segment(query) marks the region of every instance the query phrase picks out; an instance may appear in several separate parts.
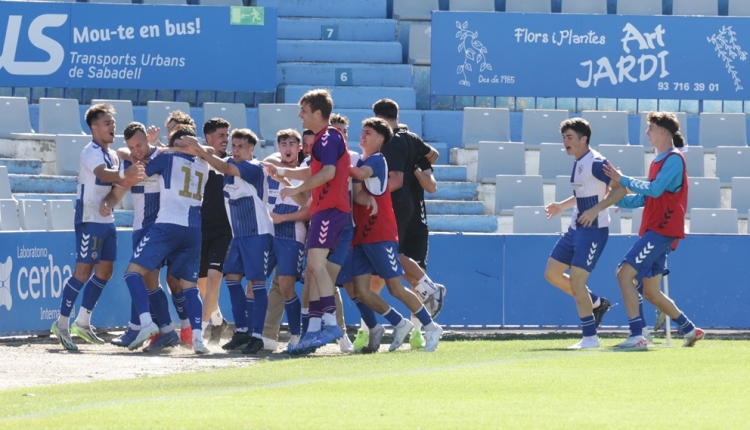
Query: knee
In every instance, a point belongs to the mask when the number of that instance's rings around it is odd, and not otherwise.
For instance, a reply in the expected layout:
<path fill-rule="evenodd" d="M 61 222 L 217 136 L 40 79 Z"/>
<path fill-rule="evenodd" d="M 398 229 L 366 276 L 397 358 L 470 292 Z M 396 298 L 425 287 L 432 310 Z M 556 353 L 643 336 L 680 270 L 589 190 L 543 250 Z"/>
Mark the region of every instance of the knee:
<path fill-rule="evenodd" d="M 657 300 L 661 293 L 659 290 L 656 290 L 644 288 L 643 293 L 643 298 L 652 303 L 656 300 Z"/>

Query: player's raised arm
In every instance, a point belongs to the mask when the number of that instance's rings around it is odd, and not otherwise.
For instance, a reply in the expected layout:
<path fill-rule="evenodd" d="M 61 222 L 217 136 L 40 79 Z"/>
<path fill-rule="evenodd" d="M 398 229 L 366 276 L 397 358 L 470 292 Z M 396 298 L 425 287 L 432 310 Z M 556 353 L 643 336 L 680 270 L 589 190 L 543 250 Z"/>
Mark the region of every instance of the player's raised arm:
<path fill-rule="evenodd" d="M 182 142 L 186 144 L 186 148 L 193 152 L 196 156 L 205 160 L 215 169 L 220 173 L 235 176 L 241 176 L 239 169 L 233 164 L 228 163 L 216 156 L 212 154 L 204 147 L 200 143 L 197 138 L 190 136 L 181 137 Z"/>

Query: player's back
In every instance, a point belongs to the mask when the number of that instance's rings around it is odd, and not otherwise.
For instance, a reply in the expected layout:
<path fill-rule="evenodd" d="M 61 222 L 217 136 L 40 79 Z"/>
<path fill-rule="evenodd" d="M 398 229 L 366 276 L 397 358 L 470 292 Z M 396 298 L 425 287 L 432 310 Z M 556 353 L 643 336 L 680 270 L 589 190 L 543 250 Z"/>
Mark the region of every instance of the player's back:
<path fill-rule="evenodd" d="M 101 182 L 93 172 L 98 166 L 103 165 L 108 169 L 118 170 L 119 166 L 119 160 L 114 150 L 106 149 L 93 141 L 83 148 L 80 157 L 75 214 L 75 224 L 88 222 L 101 223 L 114 223 L 114 215 L 102 216 L 99 212 L 99 207 L 102 201 L 110 191 L 113 184 L 109 182 Z"/>
<path fill-rule="evenodd" d="M 208 165 L 206 161 L 193 156 L 177 153 L 161 153 L 146 166 L 146 175 L 159 174 L 160 193 L 159 198 L 159 208 L 156 223 L 172 224 L 194 228 L 201 228 L 201 218 L 200 211 L 204 187 L 208 176 Z"/>
<path fill-rule="evenodd" d="M 160 204 L 160 184 L 158 175 L 147 176 L 147 178 L 130 188 L 133 202 L 134 213 L 133 228 L 134 231 L 149 227 L 154 224 L 158 215 Z M 124 160 L 120 169 L 125 170 L 133 164 L 128 160 Z M 158 148 L 154 149 L 149 157 L 149 161 L 154 159 L 160 152 Z"/>

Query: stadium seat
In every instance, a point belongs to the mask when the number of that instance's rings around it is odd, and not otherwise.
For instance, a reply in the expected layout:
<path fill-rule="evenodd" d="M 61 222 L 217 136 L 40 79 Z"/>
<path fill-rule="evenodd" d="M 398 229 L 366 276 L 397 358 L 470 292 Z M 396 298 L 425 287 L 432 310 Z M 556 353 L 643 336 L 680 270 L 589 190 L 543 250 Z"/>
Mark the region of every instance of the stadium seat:
<path fill-rule="evenodd" d="M 689 177 L 688 199 L 688 210 L 695 208 L 705 208 L 716 209 L 721 208 L 720 182 L 719 178 L 697 177 Z"/>
<path fill-rule="evenodd" d="M 716 175 L 720 180 L 722 185 L 727 185 L 731 183 L 733 177 L 746 177 L 750 176 L 750 148 L 720 146 L 716 148 Z"/>
<path fill-rule="evenodd" d="M 495 4 L 494 0 L 450 0 L 449 7 L 450 11 L 488 11 L 495 12 Z"/>
<path fill-rule="evenodd" d="M 642 206 L 638 208 L 631 209 L 631 234 L 639 234 L 639 231 L 642 219 L 643 210 Z"/>
<path fill-rule="evenodd" d="M 537 13 L 552 13 L 551 0 L 506 0 L 505 11 L 508 12 Z"/>
<path fill-rule="evenodd" d="M 705 113 L 700 113 L 699 120 L 699 143 L 707 152 L 713 150 L 719 146 L 747 146 L 746 123 L 746 114 L 742 113 Z"/>
<path fill-rule="evenodd" d="M 143 0 L 143 4 L 156 5 L 186 5 L 186 1 L 184 0 Z"/>
<path fill-rule="evenodd" d="M 88 0 L 89 3 L 105 3 L 124 4 L 132 4 L 132 0 Z"/>
<path fill-rule="evenodd" d="M 555 202 L 561 202 L 565 200 L 573 195 L 573 191 L 571 183 L 571 174 L 567 174 L 565 175 L 560 175 L 556 176 L 555 183 Z"/>
<path fill-rule="evenodd" d="M 167 118 L 171 112 L 179 110 L 189 115 L 190 113 L 190 105 L 186 102 L 149 101 L 147 102 L 147 122 L 146 127 L 154 126 L 160 128 L 161 132 L 160 138 L 163 143 L 167 143 L 167 130 L 165 124 Z"/>
<path fill-rule="evenodd" d="M 728 234 L 738 234 L 738 214 L 737 209 L 710 209 L 694 208 L 690 210 L 690 233 Z"/>
<path fill-rule="evenodd" d="M 561 221 L 561 217 L 554 217 L 548 221 L 544 206 L 515 206 L 513 209 L 513 233 L 520 234 L 553 234 L 562 232 Z"/>
<path fill-rule="evenodd" d="M 0 231 L 18 231 L 21 229 L 19 219 L 16 200 L 11 199 L 0 200 Z"/>
<path fill-rule="evenodd" d="M 10 183 L 7 168 L 6 166 L 0 166 L 0 199 L 13 199 L 12 195 Z"/>
<path fill-rule="evenodd" d="M 609 231 L 610 234 L 622 234 L 621 223 L 621 213 L 622 211 L 615 207 L 609 207 L 608 210 L 610 218 L 610 222 Z"/>
<path fill-rule="evenodd" d="M 663 11 L 662 4 L 662 0 L 617 0 L 617 8 L 616 13 L 622 15 L 661 15 Z"/>
<path fill-rule="evenodd" d="M 439 0 L 393 0 L 393 18 L 403 21 L 406 20 L 427 21 L 431 20 L 431 12 L 440 10 L 439 4 Z"/>
<path fill-rule="evenodd" d="M 258 104 L 258 110 L 260 139 L 266 140 L 266 145 L 275 146 L 275 141 L 276 135 L 279 130 L 291 128 L 297 129 L 301 133 L 304 131 L 301 126 L 301 121 L 298 116 L 300 109 L 299 105 L 292 103 L 286 104 Z"/>
<path fill-rule="evenodd" d="M 543 206 L 543 184 L 542 177 L 538 175 L 496 175 L 495 205 L 495 213 L 499 215 L 507 215 L 512 213 L 513 206 Z"/>
<path fill-rule="evenodd" d="M 683 153 L 687 164 L 688 176 L 693 177 L 701 177 L 705 176 L 704 157 L 704 149 L 700 146 L 688 146 Z"/>
<path fill-rule="evenodd" d="M 0 133 L 33 133 L 34 131 L 31 125 L 28 103 L 26 97 L 0 97 Z"/>
<path fill-rule="evenodd" d="M 463 121 L 462 142 L 465 148 L 472 149 L 477 149 L 480 141 L 489 141 L 510 142 L 510 117 L 508 108 L 482 108 L 466 107 L 463 111 Z"/>
<path fill-rule="evenodd" d="M 247 128 L 247 116 L 245 104 L 240 103 L 219 103 L 207 102 L 203 104 L 203 118 L 204 122 L 212 118 L 222 118 L 228 121 L 233 129 Z M 252 131 L 257 133 L 257 129 Z"/>
<path fill-rule="evenodd" d="M 241 0 L 200 0 L 200 5 L 207 6 L 244 6 L 243 1 Z"/>
<path fill-rule="evenodd" d="M 410 26 L 409 39 L 408 63 L 416 65 L 431 65 L 431 26 L 426 24 L 413 24 Z"/>
<path fill-rule="evenodd" d="M 731 208 L 737 209 L 740 216 L 745 216 L 750 209 L 750 177 L 733 177 L 731 183 Z"/>
<path fill-rule="evenodd" d="M 59 175 L 77 175 L 80 167 L 80 155 L 83 149 L 91 140 L 91 136 L 81 135 L 69 135 L 59 134 L 56 138 L 56 173 Z"/>
<path fill-rule="evenodd" d="M 599 145 L 595 149 L 602 154 L 612 165 L 621 170 L 623 174 L 632 177 L 641 177 L 645 176 L 645 171 L 644 148 L 640 145 Z"/>
<path fill-rule="evenodd" d="M 39 132 L 45 134 L 83 134 L 81 123 L 78 99 L 40 98 L 39 103 Z"/>
<path fill-rule="evenodd" d="M 728 0 L 728 16 L 750 16 L 750 1 L 746 0 Z M 739 212 L 742 213 L 742 211 Z"/>
<path fill-rule="evenodd" d="M 21 229 L 25 231 L 37 231 L 41 230 L 43 231 L 47 230 L 47 221 L 46 221 L 44 205 L 42 200 L 33 199 L 35 200 L 19 200 L 19 216 Z"/>
<path fill-rule="evenodd" d="M 543 178 L 546 183 L 551 183 L 555 182 L 557 176 L 564 175 L 569 180 L 572 169 L 573 169 L 574 157 L 567 155 L 565 147 L 559 143 L 542 143 L 540 146 L 539 161 L 539 173 Z"/>
<path fill-rule="evenodd" d="M 47 200 L 45 204 L 47 216 L 47 229 L 51 231 L 64 230 L 74 230 L 74 204 L 72 200 Z"/>
<path fill-rule="evenodd" d="M 647 113 L 641 113 L 640 118 L 639 141 L 641 145 L 643 145 L 646 150 L 650 150 L 651 148 L 648 137 L 646 134 L 649 125 L 647 122 Z M 673 112 L 677 117 L 680 124 L 680 132 L 683 136 L 686 144 L 688 140 L 687 127 L 687 115 L 683 112 Z"/>
<path fill-rule="evenodd" d="M 487 142 L 483 141 L 479 143 L 477 173 L 477 182 L 495 182 L 496 175 L 525 175 L 525 148 L 523 143 L 501 142 Z"/>
<path fill-rule="evenodd" d="M 561 142 L 560 123 L 569 118 L 569 113 L 564 110 L 534 109 L 524 109 L 522 119 L 522 140 L 529 148 L 535 148 L 540 144 L 544 142 L 551 143 L 557 143 Z"/>
<path fill-rule="evenodd" d="M 581 117 L 590 123 L 592 131 L 592 136 L 590 144 L 606 144 L 625 145 L 629 144 L 628 123 L 628 113 L 625 111 L 582 111 Z"/>
<path fill-rule="evenodd" d="M 718 4 L 717 0 L 673 0 L 672 15 L 695 15 L 714 16 L 718 15 Z"/>
<path fill-rule="evenodd" d="M 133 108 L 132 101 L 128 100 L 115 100 L 95 99 L 91 101 L 91 105 L 102 103 L 111 105 L 116 111 L 114 117 L 116 121 L 116 134 L 121 136 L 123 130 L 129 123 L 133 122 Z"/>
<path fill-rule="evenodd" d="M 607 14 L 607 0 L 562 0 L 561 13 L 594 14 Z"/>

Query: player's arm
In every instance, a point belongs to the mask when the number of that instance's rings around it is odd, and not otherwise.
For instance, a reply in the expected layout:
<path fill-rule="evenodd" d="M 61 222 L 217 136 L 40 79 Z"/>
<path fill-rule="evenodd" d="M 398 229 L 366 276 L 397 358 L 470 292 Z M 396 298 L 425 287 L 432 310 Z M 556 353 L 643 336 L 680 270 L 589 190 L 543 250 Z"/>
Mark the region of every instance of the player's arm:
<path fill-rule="evenodd" d="M 350 166 L 350 177 L 351 177 L 359 181 L 362 181 L 372 176 L 373 172 L 372 167 L 365 165 L 360 166 L 362 167 Z"/>
<path fill-rule="evenodd" d="M 358 182 L 353 182 L 353 196 L 355 204 L 358 204 L 372 209 L 370 213 L 371 216 L 377 214 L 378 208 L 375 198 L 364 190 L 362 183 Z"/>
<path fill-rule="evenodd" d="M 311 177 L 311 171 L 309 166 L 302 166 L 295 168 L 283 167 L 280 162 L 278 163 L 272 161 L 268 163 L 264 159 L 264 165 L 267 173 L 273 177 L 277 176 L 301 181 L 305 181 Z"/>
<path fill-rule="evenodd" d="M 645 196 L 655 198 L 659 197 L 669 188 L 679 189 L 682 185 L 681 183 L 684 165 L 680 157 L 669 156 L 665 161 L 661 169 L 653 181 L 645 181 L 626 176 L 608 163 L 604 167 L 604 173 L 613 180 L 621 183 L 627 188 Z"/>
<path fill-rule="evenodd" d="M 210 152 L 207 148 L 201 145 L 197 138 L 190 136 L 184 136 L 180 139 L 187 145 L 183 148 L 188 151 L 192 151 L 192 154 L 208 162 L 209 165 L 222 174 L 234 176 L 241 176 L 241 173 L 239 169 L 236 165 L 228 163 Z M 178 152 L 182 148 L 176 148 Z"/>
<path fill-rule="evenodd" d="M 273 221 L 275 225 L 283 222 L 292 221 L 296 222 L 299 221 L 307 221 L 311 218 L 310 211 L 310 207 L 311 201 L 308 201 L 305 205 L 301 206 L 299 210 L 295 212 L 286 214 L 282 214 L 270 213 Z"/>
<path fill-rule="evenodd" d="M 144 170 L 143 166 L 139 164 L 134 164 L 127 169 L 123 171 L 107 168 L 106 164 L 102 164 L 93 169 L 94 174 L 101 182 L 112 183 L 117 183 L 128 187 L 145 179 Z"/>
<path fill-rule="evenodd" d="M 439 153 L 435 148 L 425 143 L 424 145 L 428 148 L 429 148 L 429 152 L 424 156 L 427 160 L 432 165 L 436 163 L 438 159 L 440 154 Z"/>
<path fill-rule="evenodd" d="M 429 161 L 425 157 L 419 160 L 419 165 L 415 169 L 414 173 L 417 180 L 422 188 L 430 194 L 434 194 L 437 190 L 437 183 L 435 179 L 433 174 L 433 170 Z"/>
<path fill-rule="evenodd" d="M 579 215 L 578 221 L 582 226 L 587 227 L 591 226 L 598 217 L 599 213 L 618 202 L 627 195 L 627 190 L 624 186 L 617 182 L 611 180 L 609 191 L 603 200 Z"/>
<path fill-rule="evenodd" d="M 102 216 L 108 216 L 112 213 L 112 209 L 122 200 L 130 188 L 131 187 L 124 187 L 120 185 L 115 185 L 107 195 L 102 201 L 100 205 L 99 211 Z"/>
<path fill-rule="evenodd" d="M 575 206 L 575 196 L 571 196 L 565 200 L 561 202 L 554 202 L 550 204 L 545 207 L 545 211 L 547 215 L 548 220 L 566 210 L 571 208 Z"/>

